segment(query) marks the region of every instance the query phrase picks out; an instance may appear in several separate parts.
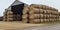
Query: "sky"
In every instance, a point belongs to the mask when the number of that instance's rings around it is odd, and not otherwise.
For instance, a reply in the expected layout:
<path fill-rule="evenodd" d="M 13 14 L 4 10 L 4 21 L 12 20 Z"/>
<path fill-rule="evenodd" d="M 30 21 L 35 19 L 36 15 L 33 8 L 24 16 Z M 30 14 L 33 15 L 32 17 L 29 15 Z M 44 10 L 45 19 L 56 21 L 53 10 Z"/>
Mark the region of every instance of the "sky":
<path fill-rule="evenodd" d="M 41 4 L 53 7 L 57 9 L 58 9 L 59 13 L 60 11 L 60 0 L 18 0 L 20 1 L 30 5 L 31 4 Z M 1 16 L 5 15 L 3 13 L 7 7 L 8 8 L 15 0 L 0 0 L 0 16 Z"/>

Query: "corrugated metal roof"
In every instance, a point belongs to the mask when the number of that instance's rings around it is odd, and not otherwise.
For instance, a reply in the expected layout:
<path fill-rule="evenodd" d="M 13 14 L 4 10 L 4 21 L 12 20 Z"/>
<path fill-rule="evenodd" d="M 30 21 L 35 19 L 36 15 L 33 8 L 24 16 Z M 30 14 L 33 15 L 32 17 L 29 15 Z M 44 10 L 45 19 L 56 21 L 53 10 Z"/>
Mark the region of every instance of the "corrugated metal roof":
<path fill-rule="evenodd" d="M 18 0 L 15 0 L 7 9 L 7 10 L 11 10 L 11 6 L 18 5 L 18 4 L 22 4 L 24 3 Z"/>

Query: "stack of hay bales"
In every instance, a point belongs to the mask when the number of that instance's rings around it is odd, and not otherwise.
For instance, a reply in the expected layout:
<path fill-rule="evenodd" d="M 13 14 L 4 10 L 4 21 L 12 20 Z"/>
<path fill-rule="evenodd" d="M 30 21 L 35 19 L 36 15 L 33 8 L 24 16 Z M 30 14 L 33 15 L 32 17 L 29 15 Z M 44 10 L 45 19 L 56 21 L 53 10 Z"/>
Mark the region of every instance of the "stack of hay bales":
<path fill-rule="evenodd" d="M 56 21 L 58 19 L 55 17 L 59 15 L 57 13 L 59 12 L 57 10 L 51 7 L 51 13 L 50 11 L 51 15 L 51 21 Z"/>
<path fill-rule="evenodd" d="M 28 17 L 29 12 L 28 5 L 26 3 L 23 10 L 22 21 L 22 22 L 27 23 L 28 22 L 28 18 L 29 16 Z"/>
<path fill-rule="evenodd" d="M 47 5 L 43 5 L 31 4 L 29 8 L 29 18 L 31 16 L 33 18 L 30 18 L 30 22 L 32 23 L 36 23 L 45 22 L 56 21 L 58 18 L 58 10 L 54 8 L 46 6 Z M 32 19 L 32 20 L 31 21 L 31 19 Z"/>
<path fill-rule="evenodd" d="M 30 5 L 29 10 L 29 15 L 30 23 L 39 23 L 40 19 L 38 18 L 40 17 L 39 14 L 39 9 L 38 8 L 40 7 L 36 7 L 39 5 Z"/>
<path fill-rule="evenodd" d="M 7 10 L 5 8 L 4 16 L 3 17 L 3 21 L 6 21 L 7 19 Z"/>
<path fill-rule="evenodd" d="M 12 21 L 13 19 L 13 12 L 10 10 L 8 10 L 7 15 L 7 21 Z"/>
<path fill-rule="evenodd" d="M 44 5 L 40 4 L 41 5 L 37 4 L 31 4 L 29 7 L 26 3 L 24 6 L 24 8 L 22 14 L 23 12 L 22 16 L 21 14 L 22 18 L 20 16 L 19 14 L 14 15 L 12 11 L 10 10 L 5 10 L 4 14 L 4 18 L 3 16 L 4 20 L 2 21 L 7 21 L 16 20 L 20 20 L 20 17 L 22 19 L 22 22 L 26 23 L 30 23 L 28 22 L 32 23 L 36 23 L 47 22 L 54 21 L 58 20 L 59 16 L 59 13 L 57 9 Z M 16 18 L 15 19 L 15 17 L 16 17 Z"/>
<path fill-rule="evenodd" d="M 13 20 L 13 14 L 11 10 L 5 10 L 4 14 L 4 18 L 3 16 L 4 20 L 2 21 L 9 21 Z"/>
<path fill-rule="evenodd" d="M 44 18 L 43 20 L 44 17 L 43 16 L 45 15 L 41 14 L 40 15 L 40 22 L 44 22 Z"/>

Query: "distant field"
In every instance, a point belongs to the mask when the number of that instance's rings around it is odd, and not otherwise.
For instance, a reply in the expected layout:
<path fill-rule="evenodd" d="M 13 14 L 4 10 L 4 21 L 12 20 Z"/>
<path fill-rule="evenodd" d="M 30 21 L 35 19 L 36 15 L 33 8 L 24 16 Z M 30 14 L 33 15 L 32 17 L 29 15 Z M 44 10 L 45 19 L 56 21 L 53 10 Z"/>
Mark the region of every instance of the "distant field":
<path fill-rule="evenodd" d="M 18 22 L 6 22 L 0 21 L 0 30 L 4 30 L 13 29 L 18 29 L 27 27 L 36 26 L 42 26 L 44 24 L 30 24 Z"/>

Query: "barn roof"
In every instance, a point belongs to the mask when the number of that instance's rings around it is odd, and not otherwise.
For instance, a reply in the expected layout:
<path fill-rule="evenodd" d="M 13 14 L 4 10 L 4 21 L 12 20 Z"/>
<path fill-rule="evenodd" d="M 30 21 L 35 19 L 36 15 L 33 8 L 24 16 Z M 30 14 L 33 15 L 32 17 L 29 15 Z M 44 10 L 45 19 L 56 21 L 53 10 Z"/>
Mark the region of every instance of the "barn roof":
<path fill-rule="evenodd" d="M 15 0 L 7 9 L 7 10 L 11 10 L 11 6 L 22 4 L 24 3 L 18 0 Z"/>

